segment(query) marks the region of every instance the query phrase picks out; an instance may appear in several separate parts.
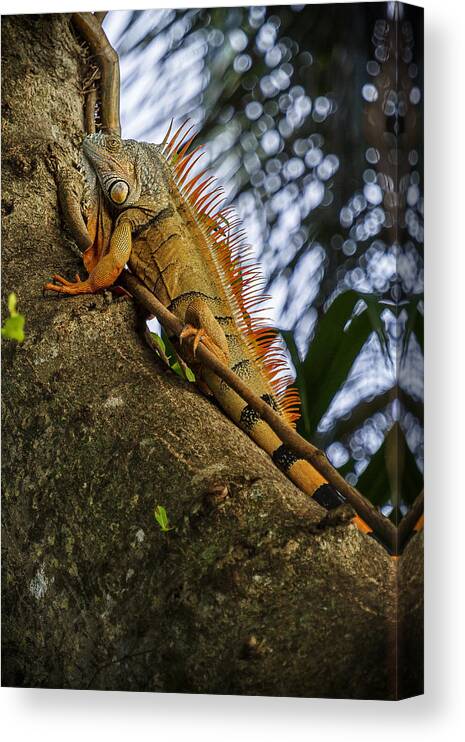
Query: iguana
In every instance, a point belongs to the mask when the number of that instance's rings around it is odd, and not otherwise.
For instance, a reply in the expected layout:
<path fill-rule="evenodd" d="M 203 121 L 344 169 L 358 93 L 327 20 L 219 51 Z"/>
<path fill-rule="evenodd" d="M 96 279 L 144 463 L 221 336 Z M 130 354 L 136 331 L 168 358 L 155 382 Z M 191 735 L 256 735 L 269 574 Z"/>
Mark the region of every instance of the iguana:
<path fill-rule="evenodd" d="M 194 354 L 200 340 L 224 363 L 248 384 L 252 390 L 293 425 L 298 415 L 299 400 L 297 391 L 291 387 L 284 353 L 278 335 L 259 317 L 263 300 L 260 271 L 251 259 L 238 220 L 230 209 L 219 208 L 222 192 L 205 172 L 194 174 L 194 168 L 202 154 L 199 147 L 192 148 L 191 130 L 184 124 L 173 133 L 171 126 L 161 145 L 125 140 L 115 133 L 96 132 L 85 137 L 82 146 L 81 176 L 76 182 L 66 170 L 60 191 L 62 204 L 76 240 L 82 249 L 87 278 L 69 281 L 57 274 L 43 289 L 70 295 L 99 292 L 113 285 L 126 264 L 151 292 L 185 324 L 179 341 L 190 338 Z M 223 409 L 273 460 L 297 486 L 326 508 L 332 508 L 344 502 L 343 498 L 309 462 L 296 458 L 255 410 L 207 368 L 201 368 L 200 385 L 212 394 Z M 356 523 L 365 532 L 373 531 L 357 516 Z"/>

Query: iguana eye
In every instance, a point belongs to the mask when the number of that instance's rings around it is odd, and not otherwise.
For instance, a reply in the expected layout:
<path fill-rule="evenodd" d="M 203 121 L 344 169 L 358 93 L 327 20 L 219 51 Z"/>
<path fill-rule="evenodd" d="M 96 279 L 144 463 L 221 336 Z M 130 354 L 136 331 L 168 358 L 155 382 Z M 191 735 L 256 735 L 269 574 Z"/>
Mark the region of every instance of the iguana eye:
<path fill-rule="evenodd" d="M 120 143 L 118 139 L 115 137 L 113 137 L 107 140 L 107 147 L 108 145 L 111 149 L 115 149 L 118 148 Z"/>
<path fill-rule="evenodd" d="M 129 189 L 128 185 L 125 181 L 119 180 L 114 182 L 110 189 L 109 194 L 111 199 L 115 204 L 122 205 L 128 197 Z"/>

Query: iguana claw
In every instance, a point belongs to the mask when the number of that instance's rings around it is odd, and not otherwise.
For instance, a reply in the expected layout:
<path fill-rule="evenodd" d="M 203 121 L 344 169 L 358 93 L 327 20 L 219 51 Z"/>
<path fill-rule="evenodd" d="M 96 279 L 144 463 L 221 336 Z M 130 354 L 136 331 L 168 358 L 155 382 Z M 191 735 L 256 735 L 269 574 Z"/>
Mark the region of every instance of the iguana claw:
<path fill-rule="evenodd" d="M 44 296 L 47 290 L 70 295 L 86 293 L 93 293 L 92 288 L 88 281 L 82 281 L 78 273 L 75 275 L 75 281 L 70 281 L 57 274 L 53 275 L 51 281 L 44 284 L 42 289 L 42 293 Z"/>
<path fill-rule="evenodd" d="M 81 283 L 82 281 L 81 277 L 80 277 L 79 273 L 76 273 L 74 281 L 70 281 L 61 276 L 55 273 L 52 277 L 52 281 L 58 282 L 59 283 L 65 286 L 72 286 L 76 284 L 77 283 Z"/>
<path fill-rule="evenodd" d="M 193 338 L 191 349 L 193 359 L 195 359 L 197 349 L 201 341 L 206 348 L 221 362 L 227 365 L 228 363 L 228 358 L 224 351 L 220 348 L 210 336 L 204 327 L 196 327 L 188 323 L 187 323 L 181 332 L 179 338 L 180 345 L 182 346 L 183 342 L 186 338 Z"/>
<path fill-rule="evenodd" d="M 196 328 L 191 325 L 186 325 L 180 334 L 179 339 L 180 345 L 182 346 L 184 340 L 187 338 L 194 337 L 192 347 L 193 356 L 195 357 L 198 346 L 202 339 L 208 347 L 208 336 L 206 332 L 203 328 Z"/>

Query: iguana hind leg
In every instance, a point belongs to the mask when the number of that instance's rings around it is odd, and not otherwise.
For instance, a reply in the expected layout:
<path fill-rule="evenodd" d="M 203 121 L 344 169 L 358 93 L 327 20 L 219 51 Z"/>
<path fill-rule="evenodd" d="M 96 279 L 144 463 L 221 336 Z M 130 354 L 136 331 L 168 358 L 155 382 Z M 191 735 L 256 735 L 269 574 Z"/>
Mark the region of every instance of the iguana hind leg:
<path fill-rule="evenodd" d="M 191 301 L 186 310 L 184 319 L 185 325 L 180 335 L 181 345 L 186 338 L 193 337 L 192 349 L 194 357 L 200 341 L 201 340 L 210 351 L 223 363 L 228 364 L 229 360 L 229 351 L 226 337 L 222 328 L 216 319 L 207 303 L 202 299 L 195 299 Z"/>
<path fill-rule="evenodd" d="M 53 276 L 53 282 L 49 282 L 44 285 L 43 289 L 71 295 L 89 293 L 96 293 L 112 286 L 122 271 L 130 256 L 132 245 L 131 228 L 129 223 L 121 221 L 116 228 L 111 239 L 109 252 L 103 257 L 99 261 L 88 277 L 82 282 L 77 274 L 76 281 L 72 282 L 58 275 Z"/>

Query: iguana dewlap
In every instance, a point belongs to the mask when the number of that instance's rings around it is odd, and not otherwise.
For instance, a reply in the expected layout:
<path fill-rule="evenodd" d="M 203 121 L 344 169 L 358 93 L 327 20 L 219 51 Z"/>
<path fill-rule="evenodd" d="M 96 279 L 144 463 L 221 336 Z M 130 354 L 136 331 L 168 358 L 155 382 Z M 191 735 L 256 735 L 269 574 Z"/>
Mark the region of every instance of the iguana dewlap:
<path fill-rule="evenodd" d="M 187 154 L 191 141 L 182 126 L 171 138 L 169 131 L 162 145 L 143 143 L 100 132 L 85 137 L 82 147 L 83 192 L 80 205 L 76 184 L 64 179 L 61 199 L 79 245 L 85 250 L 83 260 L 89 274 L 85 280 L 72 282 L 56 275 L 44 288 L 65 294 L 94 293 L 111 286 L 126 265 L 185 325 L 181 339 L 194 336 L 194 346 L 200 339 L 262 398 L 274 408 L 292 425 L 297 416 L 298 394 L 288 387 L 287 365 L 277 334 L 258 317 L 264 297 L 260 292 L 261 279 L 257 268 L 248 257 L 237 222 L 228 211 L 217 209 L 222 196 L 219 189 L 211 190 L 212 178 L 191 174 L 200 155 L 197 148 Z M 200 376 L 226 413 L 257 442 L 300 489 L 312 496 L 325 507 L 333 507 L 343 502 L 343 497 L 307 462 L 296 458 L 258 414 L 212 372 L 203 367 Z"/>

